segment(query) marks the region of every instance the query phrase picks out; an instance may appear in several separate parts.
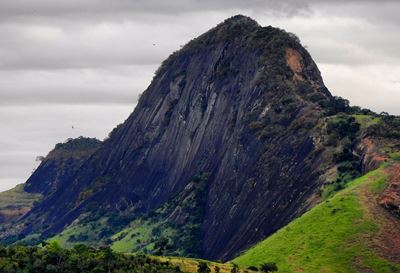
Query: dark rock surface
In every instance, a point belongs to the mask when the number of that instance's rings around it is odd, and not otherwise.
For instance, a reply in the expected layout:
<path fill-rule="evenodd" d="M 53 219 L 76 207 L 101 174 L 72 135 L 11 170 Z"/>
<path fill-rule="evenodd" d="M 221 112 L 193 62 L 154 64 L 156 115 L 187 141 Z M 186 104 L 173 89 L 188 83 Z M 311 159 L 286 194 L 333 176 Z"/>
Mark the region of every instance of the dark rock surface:
<path fill-rule="evenodd" d="M 59 232 L 81 215 L 95 209 L 101 208 L 126 214 L 139 214 L 155 209 L 184 190 L 193 177 L 202 173 L 209 173 L 201 236 L 203 257 L 211 259 L 228 259 L 280 228 L 301 214 L 316 201 L 321 184 L 321 174 L 332 165 L 332 156 L 321 144 L 324 140 L 319 126 L 323 117 L 322 104 L 332 99 L 322 80 L 318 69 L 308 53 L 294 35 L 273 27 L 262 27 L 248 17 L 234 16 L 193 41 L 168 58 L 158 70 L 154 79 L 142 96 L 134 112 L 122 125 L 117 127 L 106 141 L 92 154 L 71 168 L 67 160 L 58 165 L 49 160 L 44 162 L 37 172 L 28 181 L 27 190 L 48 193 L 47 197 L 25 217 L 26 227 L 23 233 L 42 232 L 46 236 Z M 40 181 L 42 177 L 50 177 L 51 181 Z M 172 218 L 181 219 L 175 213 Z"/>
<path fill-rule="evenodd" d="M 96 139 L 80 137 L 76 139 L 70 139 L 65 143 L 57 144 L 55 148 L 45 157 L 38 168 L 26 182 L 24 187 L 25 191 L 35 193 L 40 193 L 47 196 L 61 187 L 63 183 L 68 183 L 81 166 L 101 145 L 101 141 Z"/>

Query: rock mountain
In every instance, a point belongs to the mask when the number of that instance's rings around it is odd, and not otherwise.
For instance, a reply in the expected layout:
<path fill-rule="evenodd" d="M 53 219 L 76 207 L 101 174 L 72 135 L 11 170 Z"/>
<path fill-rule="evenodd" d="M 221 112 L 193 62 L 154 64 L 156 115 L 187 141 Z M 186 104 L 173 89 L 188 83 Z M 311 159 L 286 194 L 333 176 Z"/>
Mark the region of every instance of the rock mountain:
<path fill-rule="evenodd" d="M 11 235 L 3 236 L 3 240 L 13 241 L 20 240 L 35 242 L 60 234 L 69 235 L 68 231 L 96 223 L 105 227 L 95 241 L 113 245 L 123 242 L 134 245 L 144 244 L 147 252 L 165 251 L 171 254 L 198 256 L 205 258 L 227 260 L 281 228 L 319 202 L 325 194 L 342 186 L 348 177 L 355 177 L 365 171 L 375 167 L 378 157 L 371 155 L 373 145 L 362 145 L 369 133 L 348 113 L 355 110 L 372 115 L 370 111 L 351 108 L 345 101 L 332 96 L 324 84 L 317 66 L 295 35 L 270 26 L 262 27 L 252 19 L 241 15 L 232 17 L 190 42 L 163 62 L 150 85 L 143 93 L 134 111 L 124 123 L 115 128 L 104 142 L 87 141 L 87 147 L 83 138 L 78 146 L 72 139 L 66 147 L 56 147 L 27 182 L 24 190 L 31 193 L 40 193 L 44 196 L 30 211 L 16 221 Z M 82 228 L 67 242 L 89 242 L 92 235 L 83 233 Z M 135 237 L 140 225 L 153 228 L 151 236 Z M 162 247 L 160 239 L 166 239 L 166 247 Z"/>

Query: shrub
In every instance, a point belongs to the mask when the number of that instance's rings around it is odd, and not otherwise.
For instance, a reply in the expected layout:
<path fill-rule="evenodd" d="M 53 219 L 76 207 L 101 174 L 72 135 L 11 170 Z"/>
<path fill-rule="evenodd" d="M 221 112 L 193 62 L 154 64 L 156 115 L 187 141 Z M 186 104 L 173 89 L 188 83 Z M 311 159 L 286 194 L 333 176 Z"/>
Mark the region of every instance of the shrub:
<path fill-rule="evenodd" d="M 210 273 L 211 271 L 211 270 L 205 262 L 199 262 L 197 272 L 200 273 Z"/>
<path fill-rule="evenodd" d="M 275 263 L 268 262 L 261 265 L 261 271 L 267 273 L 272 272 L 276 272 L 278 269 Z"/>
<path fill-rule="evenodd" d="M 115 272 L 158 273 L 177 273 L 181 272 L 179 268 L 171 266 L 168 262 L 161 262 L 142 255 L 127 255 L 115 253 L 109 248 L 94 249 L 82 245 L 78 245 L 71 249 L 63 249 L 56 243 L 51 243 L 41 247 L 28 247 L 22 246 L 0 247 L 0 272 L 34 272 L 51 273 L 56 272 L 60 273 L 81 272 L 96 272 L 100 273 Z"/>
<path fill-rule="evenodd" d="M 238 273 L 239 272 L 238 267 L 236 264 L 233 264 L 233 266 L 231 270 L 231 273 Z"/>

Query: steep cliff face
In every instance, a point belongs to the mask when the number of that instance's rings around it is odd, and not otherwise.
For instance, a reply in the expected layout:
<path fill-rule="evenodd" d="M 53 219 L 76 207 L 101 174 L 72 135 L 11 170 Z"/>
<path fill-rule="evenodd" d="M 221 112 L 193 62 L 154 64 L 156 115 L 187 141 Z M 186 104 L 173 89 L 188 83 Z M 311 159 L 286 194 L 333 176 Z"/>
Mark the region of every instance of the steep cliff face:
<path fill-rule="evenodd" d="M 195 210 L 202 213 L 192 223 L 201 224 L 195 240 L 200 249 L 193 251 L 204 258 L 227 259 L 277 230 L 305 211 L 319 200 L 321 187 L 335 164 L 334 152 L 340 148 L 340 139 L 345 137 L 338 130 L 337 137 L 329 133 L 348 125 L 352 132 L 358 130 L 353 118 L 326 118 L 327 109 L 336 102 L 324 85 L 318 69 L 310 56 L 294 35 L 273 27 L 262 27 L 248 17 L 235 16 L 190 42 L 179 51 L 170 56 L 161 66 L 130 117 L 113 131 L 105 142 L 72 168 L 65 160 L 60 167 L 47 160 L 25 186 L 27 190 L 47 194 L 45 198 L 24 217 L 24 235 L 39 233 L 46 238 L 85 218 L 90 220 L 90 215 L 99 211 L 134 218 L 156 210 L 175 198 L 178 209 L 189 198 L 176 198 L 180 196 L 190 196 L 190 184 L 197 176 L 205 177 L 204 195 Z M 167 220 L 178 225 L 188 212 L 180 213 L 179 209 L 167 215 Z M 35 183 L 43 177 L 50 177 L 46 183 Z M 64 170 L 54 174 L 55 168 Z"/>
<path fill-rule="evenodd" d="M 323 83 L 316 65 L 295 36 L 273 27 L 261 27 L 250 18 L 238 16 L 229 19 L 188 44 L 165 61 L 149 87 L 143 94 L 133 114 L 111 134 L 110 138 L 77 171 L 73 169 L 67 186 L 59 185 L 56 191 L 32 210 L 27 218 L 29 225 L 25 232 L 29 233 L 46 223 L 51 223 L 45 234 L 59 232 L 83 213 L 91 210 L 94 204 L 99 207 L 131 214 L 140 214 L 157 208 L 183 190 L 193 177 L 202 173 L 208 173 L 207 195 L 202 226 L 202 256 L 209 258 L 227 258 L 281 227 L 300 214 L 312 203 L 320 186 L 321 163 L 329 161 L 330 157 L 321 146 L 318 127 L 323 114 L 320 102 L 329 102 L 332 98 Z"/>
<path fill-rule="evenodd" d="M 0 194 L 0 239 L 7 242 L 22 238 L 21 230 L 25 227 L 24 222 L 20 219 L 26 216 L 34 206 L 37 203 L 44 198 L 46 198 L 63 186 L 71 181 L 72 176 L 76 173 L 84 162 L 101 146 L 100 140 L 88 138 L 80 137 L 76 139 L 69 139 L 64 143 L 60 143 L 45 157 L 40 165 L 27 181 L 25 184 L 17 185 L 15 188 Z"/>
<path fill-rule="evenodd" d="M 81 166 L 101 145 L 101 141 L 89 138 L 80 137 L 76 139 L 70 139 L 66 142 L 57 144 L 55 148 L 44 158 L 41 164 L 38 168 L 26 182 L 24 189 L 27 192 L 44 194 L 45 196 L 49 195 L 61 187 L 63 183 L 68 183 Z"/>

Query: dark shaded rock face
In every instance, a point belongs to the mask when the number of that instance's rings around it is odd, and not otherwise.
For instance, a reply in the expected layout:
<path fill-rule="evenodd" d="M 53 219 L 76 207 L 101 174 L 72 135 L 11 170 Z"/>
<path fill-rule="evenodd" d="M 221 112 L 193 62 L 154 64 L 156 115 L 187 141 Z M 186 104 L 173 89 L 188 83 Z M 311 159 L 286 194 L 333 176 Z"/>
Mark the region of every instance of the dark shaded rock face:
<path fill-rule="evenodd" d="M 44 194 L 46 196 L 60 188 L 64 182 L 70 181 L 81 166 L 101 145 L 101 141 L 96 139 L 80 137 L 76 139 L 70 139 L 65 143 L 57 144 L 55 148 L 46 156 L 38 168 L 26 182 L 24 189 L 27 192 Z"/>
<path fill-rule="evenodd" d="M 320 144 L 322 140 L 318 127 L 322 118 L 321 102 L 331 100 L 331 95 L 325 87 L 315 64 L 307 52 L 293 35 L 272 27 L 260 27 L 254 20 L 236 15 L 188 44 L 165 61 L 149 87 L 143 94 L 134 112 L 121 126 L 117 127 L 99 149 L 77 168 L 70 168 L 67 162 L 63 163 L 65 170 L 57 175 L 52 174 L 52 162 L 43 162 L 42 166 L 28 182 L 27 189 L 31 191 L 47 192 L 45 188 L 35 187 L 35 182 L 44 176 L 55 177 L 52 181 L 58 181 L 51 194 L 25 217 L 28 227 L 24 230 L 25 235 L 41 228 L 45 222 L 50 226 L 41 232 L 46 235 L 59 232 L 84 212 L 100 208 L 127 214 L 140 214 L 157 208 L 183 190 L 194 176 L 204 173 L 208 174 L 207 194 L 204 211 L 201 239 L 203 257 L 213 259 L 228 259 L 281 227 L 302 213 L 314 202 L 321 183 L 322 166 L 328 167 L 331 158 Z"/>

